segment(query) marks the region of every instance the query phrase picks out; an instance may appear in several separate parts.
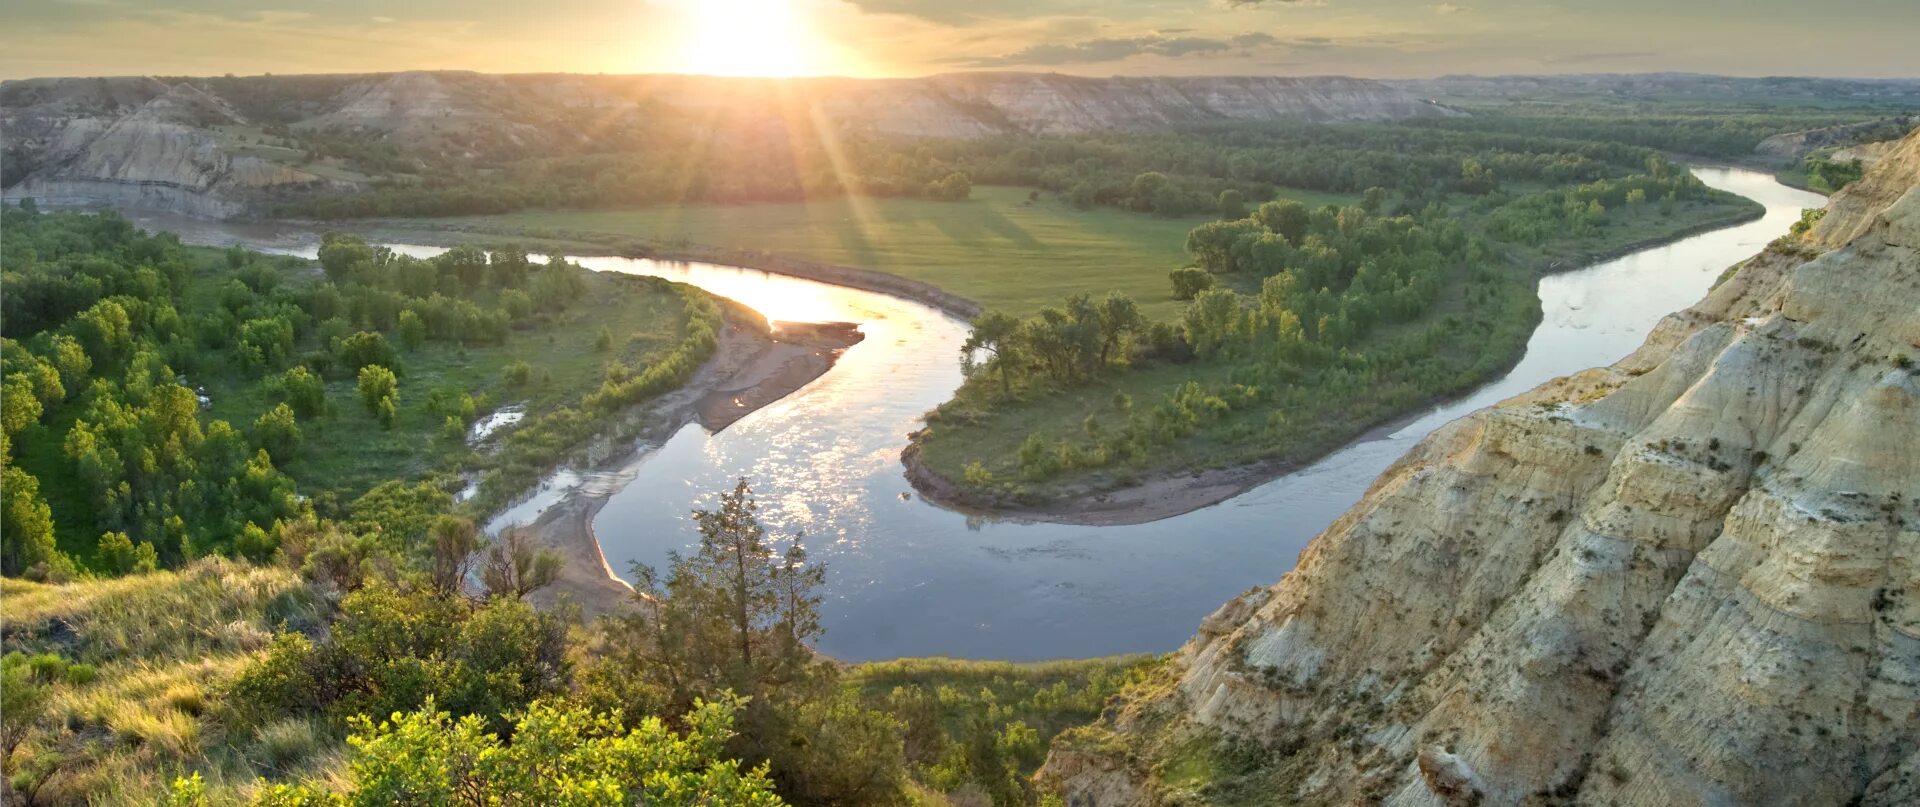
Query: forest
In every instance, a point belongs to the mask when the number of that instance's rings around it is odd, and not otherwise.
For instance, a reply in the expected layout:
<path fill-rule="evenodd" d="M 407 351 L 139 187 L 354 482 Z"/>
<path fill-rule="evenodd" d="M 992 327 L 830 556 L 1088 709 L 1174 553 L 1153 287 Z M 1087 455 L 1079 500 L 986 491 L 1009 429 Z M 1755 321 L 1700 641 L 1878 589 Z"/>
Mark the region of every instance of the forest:
<path fill-rule="evenodd" d="M 249 252 L 182 247 L 171 235 L 143 233 L 118 216 L 38 213 L 31 205 L 6 211 L 5 385 L 5 573 L 122 572 L 172 566 L 212 553 L 264 559 L 275 552 L 275 526 L 313 515 L 373 522 L 393 508 L 451 504 L 455 491 L 474 485 L 463 507 L 483 514 L 518 493 L 626 407 L 678 386 L 712 352 L 722 309 L 703 293 L 655 279 L 595 274 L 560 260 L 534 261 L 519 250 L 453 249 L 431 260 L 415 259 L 347 237 L 327 237 L 316 263 Z M 470 432 L 479 419 L 508 404 L 523 410 L 521 426 L 484 446 Z"/>

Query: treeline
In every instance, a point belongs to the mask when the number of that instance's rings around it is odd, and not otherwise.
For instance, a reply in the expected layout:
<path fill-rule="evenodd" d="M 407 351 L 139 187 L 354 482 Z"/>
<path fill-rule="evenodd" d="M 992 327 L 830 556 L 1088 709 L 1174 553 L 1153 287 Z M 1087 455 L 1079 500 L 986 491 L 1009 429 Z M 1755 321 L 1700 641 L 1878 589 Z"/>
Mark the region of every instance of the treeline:
<path fill-rule="evenodd" d="M 972 181 L 961 169 L 930 154 L 894 141 L 822 141 L 810 132 L 794 132 L 792 137 L 770 137 L 760 133 L 739 132 L 713 137 L 662 136 L 626 151 L 611 142 L 600 152 L 503 160 L 496 166 L 477 167 L 469 161 L 434 163 L 423 179 L 407 176 L 388 179 L 367 192 L 311 198 L 290 204 L 281 212 L 323 218 L 473 215 L 537 208 L 641 206 L 667 204 L 782 202 L 853 195 L 961 200 L 969 197 Z M 356 160 L 352 164 L 391 169 L 388 156 L 375 160 Z M 367 143 L 370 155 L 385 155 L 384 140 Z M 395 177 L 388 170 L 374 170 L 374 176 Z"/>
<path fill-rule="evenodd" d="M 1350 194 L 1378 186 L 1396 191 L 1417 210 L 1433 197 L 1455 192 L 1486 193 L 1505 183 L 1565 184 L 1639 172 L 1657 155 L 1646 149 L 1619 144 L 1494 132 L 1456 132 L 1398 125 L 1351 124 L 1313 125 L 1270 124 L 1210 127 L 1163 134 L 1107 134 L 1049 138 L 1013 137 L 930 143 L 920 147 L 984 184 L 1031 186 L 1054 192 L 1075 204 L 1112 206 L 1171 215 L 1218 211 L 1221 193 L 1231 190 L 1256 203 L 1274 198 L 1279 187 Z M 1150 171 L 1163 177 L 1142 188 L 1139 178 Z"/>
<path fill-rule="evenodd" d="M 1761 141 L 1778 134 L 1874 120 L 1879 114 L 1872 112 L 1805 110 L 1778 110 L 1754 113 L 1745 109 L 1698 108 L 1623 110 L 1581 105 L 1539 108 L 1523 105 L 1513 109 L 1476 109 L 1472 115 L 1416 122 L 1409 125 L 1455 132 L 1504 133 L 1567 139 L 1607 141 L 1665 151 L 1725 159 L 1750 158 Z M 1897 136 L 1903 131 L 1889 122 L 1887 137 Z"/>
<path fill-rule="evenodd" d="M 425 180 L 391 180 L 365 193 L 303 200 L 284 212 L 327 218 L 485 214 L 539 208 L 790 201 L 847 195 L 965 199 L 972 184 L 1023 186 L 1051 192 L 1076 205 L 1116 207 L 1165 215 L 1222 212 L 1238 215 L 1221 197 L 1228 192 L 1252 203 L 1273 199 L 1279 187 L 1354 194 L 1376 186 L 1394 189 L 1415 209 L 1446 193 L 1488 193 L 1506 184 L 1587 182 L 1639 172 L 1658 155 L 1650 149 L 1586 137 L 1377 124 L 1262 124 L 1207 127 L 1168 133 L 916 140 L 865 137 L 827 144 L 812 132 L 781 131 L 783 137 L 733 131 L 708 139 L 662 135 L 631 151 L 611 142 L 599 153 L 505 160 L 482 171 L 461 163 L 436 168 Z"/>

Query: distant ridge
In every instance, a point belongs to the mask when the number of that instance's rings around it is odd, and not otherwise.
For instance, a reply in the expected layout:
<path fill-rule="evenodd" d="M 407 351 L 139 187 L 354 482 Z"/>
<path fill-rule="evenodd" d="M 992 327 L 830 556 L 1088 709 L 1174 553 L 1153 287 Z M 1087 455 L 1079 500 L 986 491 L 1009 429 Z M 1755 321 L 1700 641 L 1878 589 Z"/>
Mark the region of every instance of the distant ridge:
<path fill-rule="evenodd" d="M 4 131 L 5 170 L 0 179 L 7 198 L 34 197 L 54 203 L 96 203 L 159 208 L 199 216 L 228 217 L 271 195 L 356 190 L 369 180 L 284 147 L 265 131 L 369 133 L 403 151 L 455 157 L 502 142 L 524 149 L 591 147 L 593 131 L 644 129 L 671 120 L 716 126 L 774 128 L 795 122 L 873 136 L 967 138 L 1013 134 L 1069 134 L 1110 131 L 1148 131 L 1206 122 L 1387 121 L 1457 114 L 1379 82 L 1345 77 L 1092 78 L 1032 73 L 959 73 L 909 79 L 798 78 L 786 80 L 667 75 L 491 74 L 417 71 L 396 73 L 198 78 L 129 77 L 28 79 L 0 82 L 0 131 Z"/>

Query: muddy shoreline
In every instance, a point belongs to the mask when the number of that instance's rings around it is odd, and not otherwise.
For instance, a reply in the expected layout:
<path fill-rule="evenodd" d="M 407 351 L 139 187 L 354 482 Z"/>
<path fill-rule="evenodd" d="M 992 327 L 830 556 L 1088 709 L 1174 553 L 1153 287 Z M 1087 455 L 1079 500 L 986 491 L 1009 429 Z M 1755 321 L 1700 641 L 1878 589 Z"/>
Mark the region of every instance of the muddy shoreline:
<path fill-rule="evenodd" d="M 592 527 L 595 516 L 633 477 L 627 469 L 689 423 L 698 423 L 710 432 L 718 432 L 747 415 L 798 390 L 831 370 L 844 350 L 864 338 L 853 323 L 774 323 L 770 331 L 747 319 L 751 313 L 742 306 L 729 306 L 729 322 L 721 333 L 714 354 L 686 385 L 646 405 L 647 424 L 640 437 L 581 469 L 582 480 L 528 523 L 502 526 L 527 532 L 537 545 L 559 552 L 563 562 L 557 582 L 535 594 L 535 602 L 544 607 L 570 603 L 588 618 L 621 608 L 632 588 L 614 572 Z"/>
<path fill-rule="evenodd" d="M 1100 527 L 1142 524 L 1182 515 L 1221 503 L 1288 474 L 1303 469 L 1348 446 L 1385 436 L 1422 417 L 1427 411 L 1469 397 L 1486 384 L 1510 374 L 1526 354 L 1524 341 L 1486 377 L 1459 393 L 1434 396 L 1406 410 L 1382 418 L 1325 449 L 1298 460 L 1261 460 L 1227 469 L 1171 470 L 1142 475 L 1140 483 L 1115 489 L 1070 493 L 1049 501 L 1030 504 L 972 493 L 931 469 L 921 457 L 921 431 L 910 434 L 908 444 L 900 454 L 906 477 L 921 498 L 954 511 L 1014 521 Z M 1547 266 L 1541 276 L 1577 270 L 1709 232 L 1739 226 L 1765 217 L 1765 206 L 1755 203 L 1736 214 L 1693 225 L 1665 235 L 1586 254 L 1566 263 Z"/>

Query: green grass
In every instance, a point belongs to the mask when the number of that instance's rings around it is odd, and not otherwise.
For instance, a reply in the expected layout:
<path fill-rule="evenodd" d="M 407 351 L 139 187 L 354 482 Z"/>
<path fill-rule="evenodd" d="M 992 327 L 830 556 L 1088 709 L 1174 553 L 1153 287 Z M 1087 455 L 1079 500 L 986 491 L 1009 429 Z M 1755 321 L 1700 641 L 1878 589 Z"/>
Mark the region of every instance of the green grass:
<path fill-rule="evenodd" d="M 1187 263 L 1183 245 L 1188 231 L 1205 217 L 1170 218 L 1108 209 L 1080 210 L 1050 198 L 1029 202 L 1026 188 L 978 187 L 969 201 L 947 202 L 900 198 L 842 198 L 795 203 L 655 207 L 608 210 L 529 211 L 488 216 L 435 219 L 425 223 L 525 234 L 575 232 L 633 237 L 668 245 L 691 244 L 759 250 L 789 257 L 876 270 L 928 282 L 991 308 L 1026 315 L 1076 292 L 1120 291 L 1137 299 L 1151 316 L 1167 317 L 1181 308 L 1171 297 L 1167 273 Z M 1286 190 L 1284 195 L 1310 204 L 1351 203 L 1353 197 Z"/>
<path fill-rule="evenodd" d="M 330 727 L 300 720 L 256 730 L 236 728 L 224 713 L 220 690 L 279 630 L 312 630 L 326 621 L 320 598 L 291 570 L 209 558 L 176 570 L 55 585 L 0 578 L 0 595 L 10 624 L 3 641 L 5 652 L 58 654 L 66 664 L 92 664 L 93 674 L 48 683 L 39 717 L 9 715 L 26 737 L 11 762 L 29 785 L 40 783 L 36 803 L 153 804 L 176 777 L 200 770 L 224 802 L 265 778 L 326 776 L 342 767 L 341 741 Z"/>

